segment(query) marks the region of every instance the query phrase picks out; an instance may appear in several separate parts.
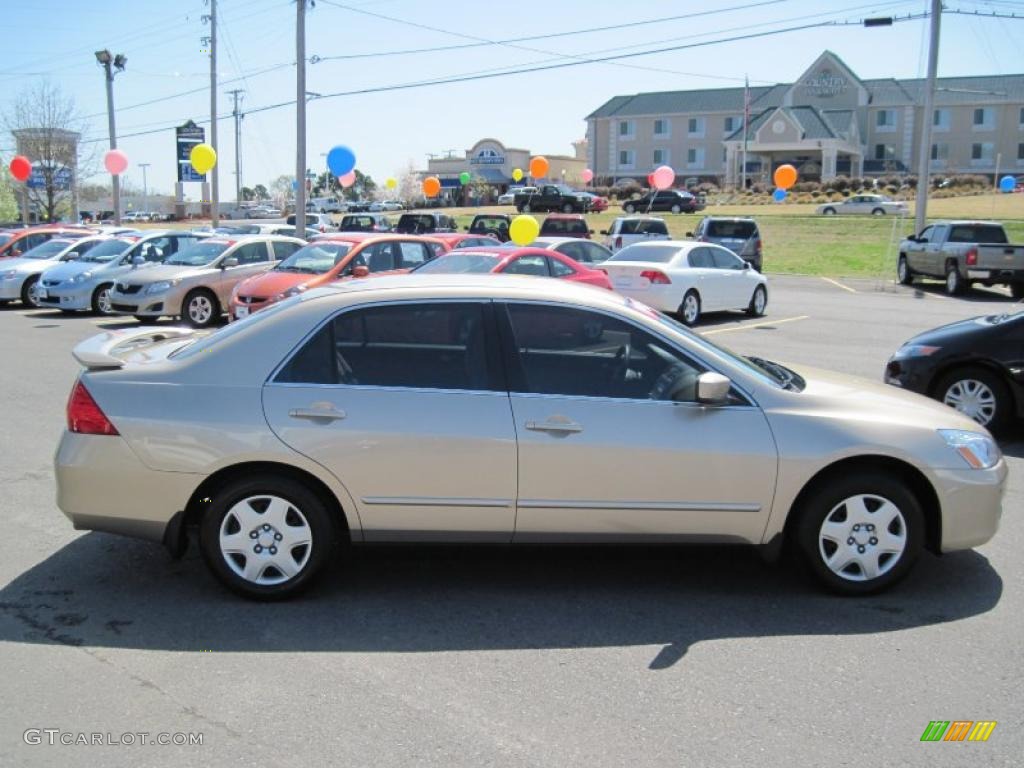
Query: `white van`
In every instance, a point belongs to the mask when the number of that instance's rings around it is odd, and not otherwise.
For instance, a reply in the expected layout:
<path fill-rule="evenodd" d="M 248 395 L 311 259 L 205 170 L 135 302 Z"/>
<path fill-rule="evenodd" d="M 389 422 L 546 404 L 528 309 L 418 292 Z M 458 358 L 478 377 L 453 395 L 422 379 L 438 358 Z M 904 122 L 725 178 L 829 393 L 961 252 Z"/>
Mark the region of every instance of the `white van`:
<path fill-rule="evenodd" d="M 308 211 L 320 213 L 341 213 L 346 211 L 347 207 L 342 203 L 333 197 L 316 197 L 309 200 L 306 207 Z"/>

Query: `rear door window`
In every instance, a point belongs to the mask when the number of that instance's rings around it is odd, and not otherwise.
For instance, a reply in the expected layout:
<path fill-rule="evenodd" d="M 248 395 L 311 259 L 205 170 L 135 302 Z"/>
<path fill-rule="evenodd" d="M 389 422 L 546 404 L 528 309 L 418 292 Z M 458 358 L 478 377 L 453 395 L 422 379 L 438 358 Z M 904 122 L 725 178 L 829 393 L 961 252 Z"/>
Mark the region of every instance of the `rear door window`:
<path fill-rule="evenodd" d="M 688 256 L 689 265 L 693 268 L 714 268 L 714 262 L 708 248 L 696 248 L 691 250 Z"/>
<path fill-rule="evenodd" d="M 420 265 L 431 258 L 432 254 L 428 250 L 426 245 L 422 243 L 408 242 L 403 242 L 399 244 L 401 253 L 401 268 L 410 269 Z"/>
<path fill-rule="evenodd" d="M 269 262 L 270 258 L 266 242 L 256 242 L 244 244 L 237 248 L 232 255 L 237 259 L 240 266 Z"/>
<path fill-rule="evenodd" d="M 275 259 L 282 260 L 291 255 L 298 250 L 303 247 L 302 244 L 288 241 L 275 241 L 272 245 Z"/>
<path fill-rule="evenodd" d="M 732 252 L 722 248 L 705 248 L 700 250 L 709 251 L 715 268 L 719 269 L 734 270 L 742 270 L 744 262 Z"/>

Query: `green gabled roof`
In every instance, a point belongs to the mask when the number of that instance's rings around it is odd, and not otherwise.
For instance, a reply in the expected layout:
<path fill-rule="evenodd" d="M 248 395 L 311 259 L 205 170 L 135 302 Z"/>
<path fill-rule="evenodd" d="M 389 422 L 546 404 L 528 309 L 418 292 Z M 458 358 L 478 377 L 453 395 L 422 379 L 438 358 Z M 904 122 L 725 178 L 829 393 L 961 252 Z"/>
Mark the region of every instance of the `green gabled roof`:
<path fill-rule="evenodd" d="M 643 115 L 652 115 L 720 111 L 732 111 L 741 113 L 743 109 L 744 88 L 733 88 L 643 93 L 630 96 L 617 96 L 586 117 L 591 118 Z M 751 87 L 751 102 L 771 91 L 773 87 Z"/>

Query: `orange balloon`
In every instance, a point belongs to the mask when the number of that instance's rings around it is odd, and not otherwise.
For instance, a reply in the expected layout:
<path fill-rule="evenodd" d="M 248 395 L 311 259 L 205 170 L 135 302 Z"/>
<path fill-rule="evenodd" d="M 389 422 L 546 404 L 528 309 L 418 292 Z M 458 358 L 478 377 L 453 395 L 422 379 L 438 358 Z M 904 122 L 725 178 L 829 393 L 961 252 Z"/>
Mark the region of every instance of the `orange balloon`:
<path fill-rule="evenodd" d="M 430 198 L 436 197 L 439 193 L 441 189 L 441 185 L 440 180 L 436 177 L 432 176 L 424 179 L 422 185 L 422 189 L 425 195 Z"/>
<path fill-rule="evenodd" d="M 775 170 L 773 178 L 776 186 L 782 189 L 788 189 L 796 183 L 798 175 L 795 167 L 789 164 L 785 164 L 780 166 Z"/>
<path fill-rule="evenodd" d="M 544 156 L 538 156 L 531 159 L 529 167 L 531 177 L 535 179 L 546 177 L 549 170 L 549 162 Z"/>

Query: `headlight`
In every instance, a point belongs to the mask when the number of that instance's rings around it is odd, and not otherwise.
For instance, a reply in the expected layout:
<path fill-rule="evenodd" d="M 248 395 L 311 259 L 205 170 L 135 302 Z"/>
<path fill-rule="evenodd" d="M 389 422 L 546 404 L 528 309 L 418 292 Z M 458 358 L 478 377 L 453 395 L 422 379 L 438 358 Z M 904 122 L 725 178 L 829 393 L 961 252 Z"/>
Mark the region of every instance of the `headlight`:
<path fill-rule="evenodd" d="M 145 292 L 148 294 L 155 294 L 164 292 L 170 289 L 178 281 L 159 281 L 149 285 Z"/>
<path fill-rule="evenodd" d="M 975 469 L 987 469 L 995 465 L 1001 457 L 1001 452 L 993 439 L 984 434 L 962 430 L 948 430 L 937 430 L 947 445 L 956 450 L 969 466 Z"/>
<path fill-rule="evenodd" d="M 894 356 L 895 359 L 903 359 L 929 356 L 942 349 L 937 346 L 924 345 L 920 344 L 912 344 L 901 347 Z"/>
<path fill-rule="evenodd" d="M 297 285 L 279 294 L 274 298 L 277 300 L 283 300 L 297 295 L 307 290 L 306 285 Z"/>
<path fill-rule="evenodd" d="M 92 277 L 92 273 L 87 271 L 87 272 L 80 273 L 74 276 L 69 281 L 74 284 L 81 283 L 86 281 Z"/>

